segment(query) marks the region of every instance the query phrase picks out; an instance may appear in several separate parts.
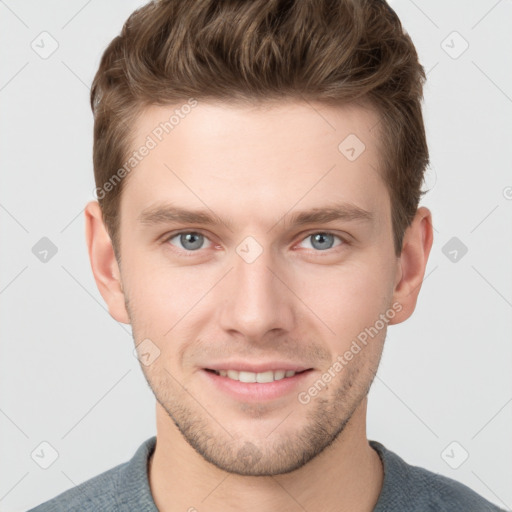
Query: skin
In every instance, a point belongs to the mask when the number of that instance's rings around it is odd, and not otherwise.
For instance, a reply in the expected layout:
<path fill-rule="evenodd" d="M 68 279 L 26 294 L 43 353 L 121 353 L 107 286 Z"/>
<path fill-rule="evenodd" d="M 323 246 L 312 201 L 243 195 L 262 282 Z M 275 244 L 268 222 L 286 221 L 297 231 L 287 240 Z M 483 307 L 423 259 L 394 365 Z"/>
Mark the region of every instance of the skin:
<path fill-rule="evenodd" d="M 117 261 L 96 200 L 86 205 L 86 237 L 94 278 L 114 320 L 131 324 L 136 345 L 147 338 L 160 352 L 155 361 L 140 366 L 156 397 L 157 445 L 148 469 L 151 492 L 160 511 L 232 511 L 331 510 L 372 511 L 382 488 L 382 463 L 366 438 L 367 395 L 379 363 L 386 335 L 385 325 L 308 404 L 300 403 L 296 396 L 314 384 L 364 329 L 374 325 L 380 315 L 400 304 L 389 325 L 405 321 L 414 311 L 432 243 L 431 212 L 421 206 L 405 234 L 400 258 L 394 254 L 389 193 L 381 176 L 377 113 L 361 106 L 331 106 L 292 101 L 255 106 L 200 102 L 125 178 L 120 210 L 120 266 Z M 272 400 L 252 402 L 231 397 L 213 385 L 203 369 L 213 362 L 233 358 L 252 362 L 276 360 L 300 363 L 311 370 L 295 390 Z M 205 209 L 232 223 L 209 226 L 186 223 L 141 224 L 138 219 L 143 211 L 167 200 L 187 209 Z M 373 221 L 340 220 L 293 227 L 288 221 L 293 213 L 335 202 L 346 202 L 373 213 Z M 140 147 L 154 128 L 174 111 L 177 105 L 147 108 L 134 127 L 133 149 Z M 351 133 L 365 143 L 365 150 L 352 162 L 337 147 Z M 250 264 L 237 253 L 237 247 L 249 236 L 256 240 L 263 252 Z M 181 230 L 205 235 L 188 243 L 174 233 Z M 336 235 L 315 243 L 314 235 L 320 232 Z"/>

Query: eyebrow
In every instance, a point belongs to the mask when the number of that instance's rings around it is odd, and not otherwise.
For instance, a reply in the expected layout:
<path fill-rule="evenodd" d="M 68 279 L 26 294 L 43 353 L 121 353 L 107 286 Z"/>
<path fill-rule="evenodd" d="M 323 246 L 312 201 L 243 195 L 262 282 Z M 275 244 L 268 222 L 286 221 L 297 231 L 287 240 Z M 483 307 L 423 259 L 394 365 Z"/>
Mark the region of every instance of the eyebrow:
<path fill-rule="evenodd" d="M 233 224 L 230 219 L 223 219 L 210 209 L 198 210 L 190 210 L 170 204 L 160 204 L 144 209 L 140 214 L 137 219 L 140 224 L 147 226 L 152 226 L 170 223 L 179 223 L 208 225 L 213 226 L 222 224 L 232 230 Z M 299 211 L 284 215 L 286 225 L 296 227 L 317 223 L 326 223 L 338 220 L 372 222 L 375 218 L 373 213 L 350 203 L 336 203 L 325 206 Z"/>

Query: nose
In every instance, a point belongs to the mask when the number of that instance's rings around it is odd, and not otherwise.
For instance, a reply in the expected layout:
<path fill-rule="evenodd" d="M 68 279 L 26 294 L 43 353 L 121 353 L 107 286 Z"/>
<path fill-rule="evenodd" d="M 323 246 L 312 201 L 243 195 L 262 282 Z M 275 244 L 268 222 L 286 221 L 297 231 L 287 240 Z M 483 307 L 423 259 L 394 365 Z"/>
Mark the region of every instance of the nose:
<path fill-rule="evenodd" d="M 294 326 L 296 306 L 294 296 L 290 290 L 286 273 L 273 255 L 270 250 L 264 250 L 254 261 L 246 260 L 235 252 L 232 260 L 234 268 L 229 273 L 220 291 L 224 295 L 219 302 L 222 308 L 220 315 L 220 326 L 223 330 L 232 334 L 236 332 L 252 342 L 262 342 L 270 337 L 274 338 L 278 334 L 292 331 Z"/>

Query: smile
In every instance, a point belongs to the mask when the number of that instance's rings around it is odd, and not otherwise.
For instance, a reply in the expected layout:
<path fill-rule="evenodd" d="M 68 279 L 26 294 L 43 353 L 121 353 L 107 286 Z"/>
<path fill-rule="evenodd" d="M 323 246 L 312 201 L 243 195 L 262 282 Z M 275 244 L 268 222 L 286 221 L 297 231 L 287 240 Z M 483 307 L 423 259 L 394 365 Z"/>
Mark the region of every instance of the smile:
<path fill-rule="evenodd" d="M 220 376 L 233 380 L 245 383 L 268 383 L 280 380 L 286 378 L 292 377 L 297 373 L 303 373 L 301 372 L 296 372 L 292 370 L 281 370 L 258 372 L 258 373 L 246 371 L 239 371 L 230 369 L 228 370 L 209 370 Z"/>

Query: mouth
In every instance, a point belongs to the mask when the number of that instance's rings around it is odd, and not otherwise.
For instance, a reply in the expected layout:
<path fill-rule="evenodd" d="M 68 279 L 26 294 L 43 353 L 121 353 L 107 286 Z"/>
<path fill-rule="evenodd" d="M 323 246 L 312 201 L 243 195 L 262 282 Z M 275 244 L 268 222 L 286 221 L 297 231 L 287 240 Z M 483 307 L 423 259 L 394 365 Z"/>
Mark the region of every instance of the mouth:
<path fill-rule="evenodd" d="M 253 372 L 245 370 L 203 368 L 200 373 L 205 379 L 205 385 L 215 393 L 219 392 L 223 395 L 240 402 L 267 402 L 281 398 L 289 399 L 290 395 L 296 394 L 301 390 L 307 389 L 309 376 L 315 369 L 278 369 Z"/>
<path fill-rule="evenodd" d="M 269 370 L 261 372 L 254 372 L 230 369 L 226 370 L 218 370 L 205 368 L 205 370 L 222 377 L 225 377 L 232 380 L 247 383 L 269 383 L 292 377 L 298 374 L 310 371 L 310 369 L 299 371 L 281 369 L 283 370 Z"/>

